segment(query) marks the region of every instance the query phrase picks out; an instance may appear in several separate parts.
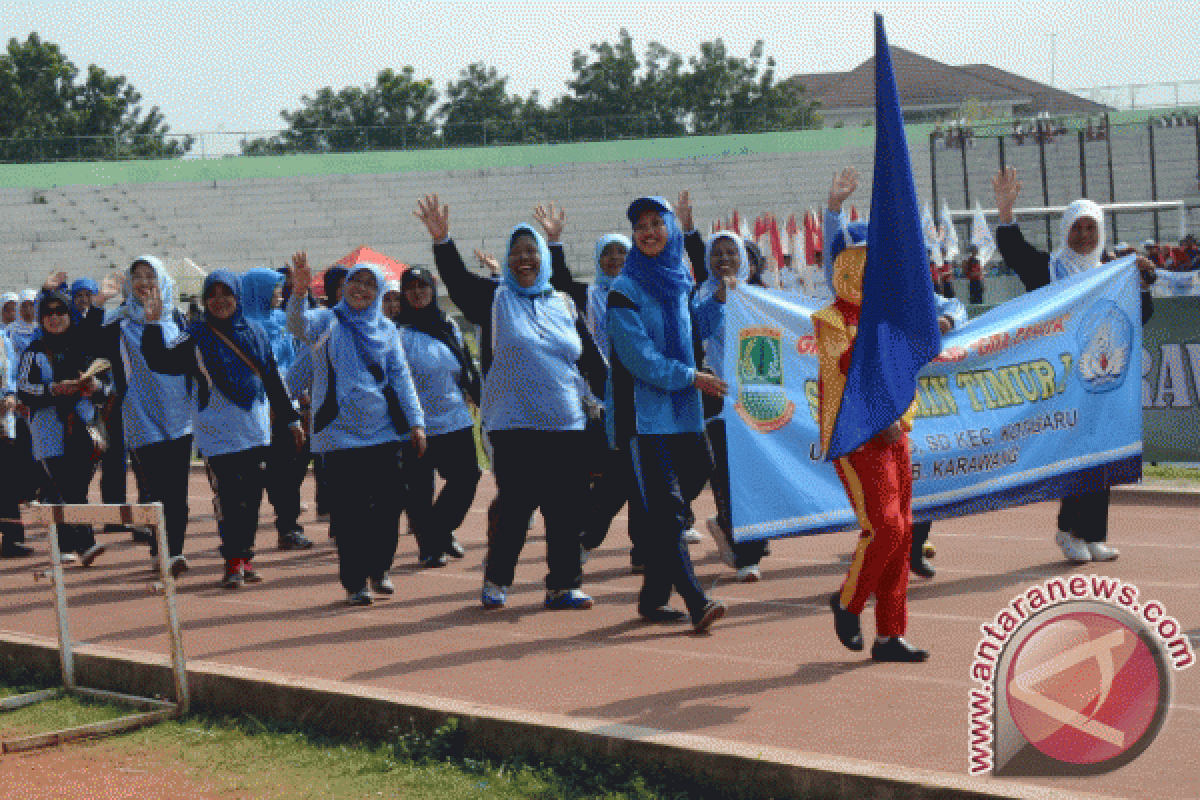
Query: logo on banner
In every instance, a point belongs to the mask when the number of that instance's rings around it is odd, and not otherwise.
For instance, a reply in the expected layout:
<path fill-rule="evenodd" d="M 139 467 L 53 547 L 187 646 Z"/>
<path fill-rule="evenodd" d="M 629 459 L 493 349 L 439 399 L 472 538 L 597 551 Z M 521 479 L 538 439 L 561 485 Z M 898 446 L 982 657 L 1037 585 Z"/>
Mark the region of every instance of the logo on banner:
<path fill-rule="evenodd" d="M 795 413 L 795 403 L 789 399 L 784 384 L 781 329 L 768 326 L 741 329 L 738 341 L 738 397 L 735 408 L 744 421 L 759 433 L 779 430 L 789 423 Z"/>
<path fill-rule="evenodd" d="M 1084 388 L 1091 393 L 1102 393 L 1114 390 L 1121 386 L 1127 374 L 1132 352 L 1133 326 L 1124 312 L 1112 301 L 1103 300 L 1096 303 L 1081 320 L 1077 333 L 1080 350 L 1079 372 Z"/>
<path fill-rule="evenodd" d="M 1137 587 L 1107 577 L 1078 575 L 1050 580 L 1019 595 L 991 624 L 982 626 L 983 635 L 972 668 L 972 677 L 983 684 L 970 692 L 971 745 L 969 755 L 971 773 L 991 770 L 1000 774 L 1068 775 L 1106 772 L 1129 763 L 1149 746 L 1164 725 L 1170 701 L 1172 671 L 1191 666 L 1195 656 L 1179 625 L 1157 601 L 1139 602 Z"/>

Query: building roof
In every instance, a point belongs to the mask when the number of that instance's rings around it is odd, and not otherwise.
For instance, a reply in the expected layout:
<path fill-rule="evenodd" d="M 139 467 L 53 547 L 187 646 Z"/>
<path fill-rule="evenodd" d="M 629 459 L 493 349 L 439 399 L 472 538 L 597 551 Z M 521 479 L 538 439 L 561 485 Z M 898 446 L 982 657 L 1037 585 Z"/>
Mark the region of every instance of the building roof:
<path fill-rule="evenodd" d="M 893 45 L 890 49 L 901 105 L 907 107 L 956 107 L 970 98 L 985 104 L 1002 103 L 1030 107 L 1030 112 L 1101 113 L 1111 110 L 1109 107 L 985 64 L 952 66 Z M 872 57 L 850 71 L 841 73 L 821 73 L 792 76 L 785 83 L 804 88 L 807 98 L 818 100 L 826 111 L 874 107 L 874 79 L 875 59 Z"/>

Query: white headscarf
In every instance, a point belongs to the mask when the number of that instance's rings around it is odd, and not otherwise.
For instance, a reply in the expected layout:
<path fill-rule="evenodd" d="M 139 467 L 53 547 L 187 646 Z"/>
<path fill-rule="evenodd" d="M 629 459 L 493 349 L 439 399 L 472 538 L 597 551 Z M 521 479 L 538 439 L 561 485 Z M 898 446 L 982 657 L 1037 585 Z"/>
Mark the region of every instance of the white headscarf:
<path fill-rule="evenodd" d="M 1060 224 L 1060 247 L 1051 255 L 1049 265 L 1049 275 L 1051 282 L 1059 281 L 1099 265 L 1105 242 L 1103 211 L 1096 203 L 1086 199 L 1079 199 L 1070 204 L 1064 211 Z M 1095 220 L 1098 231 L 1096 245 L 1093 251 L 1085 254 L 1077 253 L 1066 244 L 1070 229 L 1080 217 L 1089 217 Z"/>

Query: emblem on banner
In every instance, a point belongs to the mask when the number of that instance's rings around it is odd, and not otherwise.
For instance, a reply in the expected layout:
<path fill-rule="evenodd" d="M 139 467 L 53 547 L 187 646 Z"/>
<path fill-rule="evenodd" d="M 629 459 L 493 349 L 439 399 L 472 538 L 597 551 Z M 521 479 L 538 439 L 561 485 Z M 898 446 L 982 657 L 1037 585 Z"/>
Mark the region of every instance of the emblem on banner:
<path fill-rule="evenodd" d="M 795 413 L 795 403 L 790 400 L 784 387 L 782 344 L 782 330 L 768 325 L 743 329 L 739 332 L 737 369 L 738 375 L 738 395 L 735 408 L 744 421 L 755 430 L 765 433 L 781 429 L 789 423 Z"/>
<path fill-rule="evenodd" d="M 1126 314 L 1113 301 L 1103 300 L 1096 303 L 1081 320 L 1077 336 L 1080 349 L 1079 372 L 1085 390 L 1092 393 L 1102 393 L 1114 390 L 1121 386 L 1127 373 L 1132 353 L 1133 327 Z"/>

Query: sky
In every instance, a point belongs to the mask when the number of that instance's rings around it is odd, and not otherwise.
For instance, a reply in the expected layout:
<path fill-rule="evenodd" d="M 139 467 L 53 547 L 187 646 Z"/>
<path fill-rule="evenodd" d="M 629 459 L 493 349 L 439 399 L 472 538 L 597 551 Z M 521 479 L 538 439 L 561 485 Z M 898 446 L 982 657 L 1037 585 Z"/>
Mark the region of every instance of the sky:
<path fill-rule="evenodd" d="M 1081 0 L 1071 3 L 988 2 L 710 2 L 403 3 L 290 0 L 286 2 L 194 2 L 5 0 L 0 9 L 5 41 L 36 31 L 43 40 L 56 43 L 81 70 L 91 63 L 126 77 L 142 93 L 146 106 L 159 105 L 174 132 L 267 131 L 281 127 L 280 110 L 299 108 L 302 96 L 322 87 L 372 84 L 379 70 L 412 64 L 418 77 L 431 77 L 440 93 L 466 64 L 482 60 L 510 77 L 510 90 L 523 95 L 538 88 L 544 100 L 564 93 L 573 53 L 595 42 L 616 40 L 622 27 L 629 29 L 639 53 L 654 39 L 686 57 L 698 54 L 698 43 L 722 37 L 731 53 L 745 56 L 758 38 L 777 62 L 777 75 L 848 70 L 872 56 L 872 10 L 883 12 L 890 43 L 950 64 L 985 63 L 1047 83 L 1063 88 L 1200 79 L 1191 34 L 1200 29 L 1200 3 L 1170 2 L 1116 3 Z"/>

